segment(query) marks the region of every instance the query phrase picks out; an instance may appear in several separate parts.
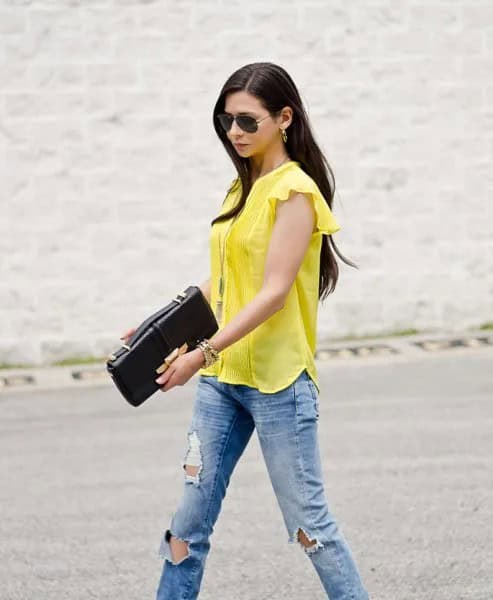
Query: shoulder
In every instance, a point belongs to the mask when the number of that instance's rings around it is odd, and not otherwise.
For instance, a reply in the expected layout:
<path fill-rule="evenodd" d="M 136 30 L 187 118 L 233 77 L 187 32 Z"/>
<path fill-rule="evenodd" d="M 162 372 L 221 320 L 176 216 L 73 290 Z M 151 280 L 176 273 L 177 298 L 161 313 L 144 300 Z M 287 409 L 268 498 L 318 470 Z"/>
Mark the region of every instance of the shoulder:
<path fill-rule="evenodd" d="M 272 200 L 286 200 L 294 195 L 301 196 L 299 195 L 322 196 L 316 183 L 311 176 L 304 171 L 299 164 L 295 164 L 281 173 L 272 184 L 269 195 Z"/>
<path fill-rule="evenodd" d="M 278 203 L 284 204 L 284 201 L 290 198 L 296 197 L 293 203 L 285 203 L 292 206 L 292 214 L 302 215 L 303 209 L 308 214 L 308 205 L 312 204 L 315 214 L 315 229 L 329 236 L 341 228 L 332 211 L 326 199 L 314 179 L 308 174 L 298 165 L 294 165 L 293 167 L 284 171 L 272 187 L 268 196 L 268 201 L 272 210 L 277 212 Z"/>
<path fill-rule="evenodd" d="M 303 169 L 297 162 L 288 169 L 281 173 L 275 183 L 279 187 L 285 187 L 289 185 L 295 186 L 300 191 L 304 190 L 309 191 L 313 191 L 318 190 L 318 186 L 312 177 L 307 173 Z"/>

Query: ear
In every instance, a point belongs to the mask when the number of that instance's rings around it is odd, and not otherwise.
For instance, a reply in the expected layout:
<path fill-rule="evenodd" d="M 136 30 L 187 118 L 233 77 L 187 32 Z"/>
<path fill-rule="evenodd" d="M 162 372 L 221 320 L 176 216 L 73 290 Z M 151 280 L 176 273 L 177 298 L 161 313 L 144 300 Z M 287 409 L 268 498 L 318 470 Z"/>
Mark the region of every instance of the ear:
<path fill-rule="evenodd" d="M 293 116 L 293 111 L 291 107 L 287 106 L 285 106 L 281 111 L 279 118 L 279 125 L 284 125 L 286 129 L 292 122 Z"/>

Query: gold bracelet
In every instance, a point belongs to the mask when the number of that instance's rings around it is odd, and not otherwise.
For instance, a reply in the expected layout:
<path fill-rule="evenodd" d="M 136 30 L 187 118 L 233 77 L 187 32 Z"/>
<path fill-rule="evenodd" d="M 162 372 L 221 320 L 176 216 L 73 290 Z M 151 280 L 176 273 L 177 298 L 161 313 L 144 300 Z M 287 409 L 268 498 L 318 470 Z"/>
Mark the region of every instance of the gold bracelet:
<path fill-rule="evenodd" d="M 205 359 L 205 368 L 215 363 L 219 358 L 219 352 L 210 344 L 208 339 L 205 338 L 199 342 L 198 346 L 202 351 L 204 355 Z"/>
<path fill-rule="evenodd" d="M 202 351 L 204 355 L 205 361 L 205 366 L 206 368 L 210 366 L 216 362 L 219 358 L 219 352 L 210 344 L 208 339 L 204 337 L 204 339 L 200 341 L 197 345 Z"/>

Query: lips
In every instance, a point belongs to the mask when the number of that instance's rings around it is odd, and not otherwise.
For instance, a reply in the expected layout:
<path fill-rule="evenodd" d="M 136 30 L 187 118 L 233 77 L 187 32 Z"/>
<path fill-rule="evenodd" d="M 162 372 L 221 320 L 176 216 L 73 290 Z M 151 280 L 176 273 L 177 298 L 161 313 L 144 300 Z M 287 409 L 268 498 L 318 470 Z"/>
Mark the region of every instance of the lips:
<path fill-rule="evenodd" d="M 245 148 L 248 144 L 246 144 L 234 143 L 234 146 L 239 149 Z"/>

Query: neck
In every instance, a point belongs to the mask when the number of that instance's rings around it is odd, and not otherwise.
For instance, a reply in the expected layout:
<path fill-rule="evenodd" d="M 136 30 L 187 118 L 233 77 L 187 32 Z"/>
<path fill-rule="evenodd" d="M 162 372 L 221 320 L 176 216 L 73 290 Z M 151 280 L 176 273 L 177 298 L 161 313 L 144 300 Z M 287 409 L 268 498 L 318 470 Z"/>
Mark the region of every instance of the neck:
<path fill-rule="evenodd" d="M 254 155 L 250 157 L 250 166 L 252 182 L 291 159 L 284 148 L 280 148 L 268 153 L 261 155 Z"/>

